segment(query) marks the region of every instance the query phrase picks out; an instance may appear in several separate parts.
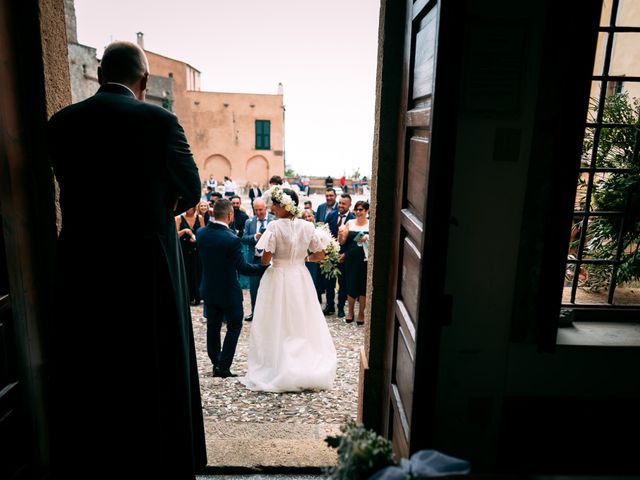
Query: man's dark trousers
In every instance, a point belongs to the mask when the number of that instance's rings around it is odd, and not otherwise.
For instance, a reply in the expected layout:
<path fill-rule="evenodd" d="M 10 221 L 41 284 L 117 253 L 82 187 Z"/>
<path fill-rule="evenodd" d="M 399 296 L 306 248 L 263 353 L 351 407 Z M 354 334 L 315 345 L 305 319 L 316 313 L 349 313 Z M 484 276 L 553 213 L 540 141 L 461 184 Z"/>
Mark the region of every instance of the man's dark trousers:
<path fill-rule="evenodd" d="M 229 370 L 233 360 L 238 340 L 242 329 L 243 311 L 241 304 L 230 305 L 224 308 L 214 305 L 206 305 L 207 309 L 207 349 L 208 355 L 214 367 L 220 370 Z M 221 344 L 220 335 L 223 319 L 226 319 L 227 326 L 227 330 L 222 347 Z"/>
<path fill-rule="evenodd" d="M 326 305 L 330 310 L 335 308 L 335 291 L 337 281 L 340 287 L 338 293 L 338 309 L 344 309 L 347 299 L 346 279 L 345 274 L 345 267 L 344 263 L 339 263 L 338 266 L 340 273 L 336 282 L 336 279 L 329 279 L 322 277 L 325 285 Z"/>
<path fill-rule="evenodd" d="M 255 310 L 255 306 L 257 295 L 258 288 L 262 277 L 262 275 L 257 276 L 250 276 L 249 279 L 250 290 L 251 308 L 251 314 L 253 314 Z M 253 256 L 253 264 L 260 264 L 262 258 L 258 256 Z"/>

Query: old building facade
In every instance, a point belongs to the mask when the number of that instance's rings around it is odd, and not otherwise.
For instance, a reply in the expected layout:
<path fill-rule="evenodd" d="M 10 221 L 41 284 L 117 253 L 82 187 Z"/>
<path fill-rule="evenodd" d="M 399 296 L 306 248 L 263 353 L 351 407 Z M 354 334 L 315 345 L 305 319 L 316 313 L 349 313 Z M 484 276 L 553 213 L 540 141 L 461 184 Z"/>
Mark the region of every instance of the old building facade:
<path fill-rule="evenodd" d="M 145 50 L 149 63 L 150 73 L 159 77 L 173 79 L 173 100 L 172 109 L 178 117 L 185 131 L 202 178 L 206 179 L 212 174 L 220 183 L 226 175 L 230 177 L 241 187 L 254 181 L 261 185 L 266 185 L 270 175 L 284 175 L 284 110 L 282 85 L 278 86 L 277 94 L 206 92 L 200 90 L 200 72 L 187 63 Z M 144 48 L 142 35 L 138 33 L 138 43 Z"/>
<path fill-rule="evenodd" d="M 272 175 L 284 175 L 284 109 L 282 84 L 276 94 L 204 92 L 200 88 L 200 71 L 186 63 L 145 49 L 149 63 L 150 74 L 146 101 L 170 110 L 176 114 L 184 129 L 203 181 L 213 175 L 220 184 L 225 176 L 231 177 L 241 189 L 249 183 L 256 182 L 264 187 Z M 92 96 L 99 87 L 97 73 L 99 63 L 96 48 L 78 43 L 77 38 L 75 11 L 73 0 L 65 0 L 65 9 L 72 102 L 78 102 Z M 137 42 L 144 50 L 144 37 L 142 32 L 137 32 Z"/>

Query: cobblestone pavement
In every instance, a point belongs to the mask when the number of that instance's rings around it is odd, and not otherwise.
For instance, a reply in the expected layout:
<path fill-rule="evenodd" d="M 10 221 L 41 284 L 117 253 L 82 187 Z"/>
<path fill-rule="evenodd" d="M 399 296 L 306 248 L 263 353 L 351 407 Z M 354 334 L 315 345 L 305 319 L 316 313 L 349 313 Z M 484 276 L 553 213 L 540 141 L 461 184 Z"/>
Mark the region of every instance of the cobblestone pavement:
<path fill-rule="evenodd" d="M 217 421 L 234 422 L 294 422 L 318 424 L 327 423 L 342 423 L 346 415 L 355 418 L 357 407 L 357 392 L 359 368 L 359 352 L 363 342 L 363 327 L 357 327 L 355 323 L 347 324 L 334 316 L 327 317 L 327 322 L 336 347 L 338 358 L 337 374 L 333 390 L 292 393 L 253 392 L 249 390 L 235 378 L 212 378 L 211 363 L 206 352 L 206 325 L 203 321 L 202 306 L 192 307 L 192 314 L 203 405 L 205 416 Z M 252 322 L 243 322 L 244 324 L 231 370 L 241 376 L 246 372 L 248 341 Z M 245 313 L 250 311 L 248 290 L 245 290 Z"/>

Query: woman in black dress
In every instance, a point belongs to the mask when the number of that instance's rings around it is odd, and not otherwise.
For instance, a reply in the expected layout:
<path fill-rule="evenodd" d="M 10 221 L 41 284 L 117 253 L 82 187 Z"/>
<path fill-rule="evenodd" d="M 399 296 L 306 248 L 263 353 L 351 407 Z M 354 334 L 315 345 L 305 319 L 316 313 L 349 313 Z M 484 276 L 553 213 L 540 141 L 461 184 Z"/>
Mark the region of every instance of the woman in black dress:
<path fill-rule="evenodd" d="M 176 227 L 180 241 L 181 248 L 184 261 L 190 300 L 191 305 L 199 305 L 201 300 L 199 292 L 199 288 L 201 276 L 201 264 L 197 249 L 195 233 L 204 223 L 202 216 L 196 213 L 196 207 L 192 207 L 183 214 L 175 217 Z"/>
<path fill-rule="evenodd" d="M 369 208 L 369 203 L 365 201 L 357 201 L 354 207 L 356 218 L 348 221 L 344 226 L 340 228 L 338 238 L 340 243 L 346 245 L 345 258 L 345 281 L 347 293 L 348 312 L 344 322 L 349 323 L 353 322 L 355 314 L 355 302 L 358 298 L 359 305 L 358 316 L 356 322 L 359 326 L 364 325 L 364 318 L 366 295 L 366 286 L 367 266 L 364 248 L 364 244 L 368 240 L 369 224 L 367 216 Z"/>

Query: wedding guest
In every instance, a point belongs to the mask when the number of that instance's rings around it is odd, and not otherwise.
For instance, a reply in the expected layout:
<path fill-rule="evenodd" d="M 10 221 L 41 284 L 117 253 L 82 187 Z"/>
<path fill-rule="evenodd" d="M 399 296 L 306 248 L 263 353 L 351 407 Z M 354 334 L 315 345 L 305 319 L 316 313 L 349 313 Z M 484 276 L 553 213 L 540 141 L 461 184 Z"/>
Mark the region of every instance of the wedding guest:
<path fill-rule="evenodd" d="M 207 185 L 205 194 L 203 196 L 203 200 L 206 200 L 204 201 L 208 202 L 212 199 L 211 198 L 213 192 L 213 188 L 210 186 L 208 186 Z"/>
<path fill-rule="evenodd" d="M 238 376 L 230 371 L 242 326 L 243 314 L 243 296 L 238 277 L 238 273 L 245 275 L 259 275 L 265 270 L 262 266 L 247 263 L 242 253 L 241 239 L 228 227 L 233 223 L 234 210 L 229 199 L 221 199 L 214 204 L 214 220 L 196 232 L 196 238 L 203 267 L 203 272 L 200 287 L 200 293 L 205 302 L 207 322 L 207 352 L 213 366 L 213 376 L 225 378 Z M 223 344 L 221 344 L 221 330 L 223 318 L 227 326 Z"/>
<path fill-rule="evenodd" d="M 212 191 L 211 197 L 209 201 L 210 207 L 212 208 L 214 203 L 218 200 L 224 197 L 222 195 L 220 192 L 214 191 L 213 193 Z"/>
<path fill-rule="evenodd" d="M 316 212 L 313 209 L 311 200 L 308 200 L 304 201 L 304 209 L 306 210 L 310 210 L 314 216 L 314 223 L 315 221 L 315 216 Z"/>
<path fill-rule="evenodd" d="M 202 217 L 203 222 L 202 226 L 204 226 L 209 222 L 210 218 L 209 207 L 209 203 L 204 201 L 200 201 L 197 206 L 197 210 L 198 214 Z"/>
<path fill-rule="evenodd" d="M 231 202 L 234 212 L 234 217 L 232 229 L 234 229 L 238 237 L 242 238 L 246 221 L 249 219 L 248 214 L 244 210 L 241 205 L 241 199 L 239 196 L 235 195 L 231 197 Z"/>
<path fill-rule="evenodd" d="M 224 178 L 224 196 L 228 198 L 233 197 L 235 194 L 237 186 L 236 185 L 230 177 L 226 176 Z"/>
<path fill-rule="evenodd" d="M 355 218 L 354 214 L 350 212 L 351 202 L 351 196 L 348 194 L 342 194 L 338 203 L 338 209 L 333 211 L 327 216 L 326 221 L 334 238 L 338 239 L 338 231 L 345 225 L 347 221 Z M 340 274 L 337 280 L 339 286 L 337 308 L 338 308 L 337 315 L 340 319 L 345 317 L 344 307 L 347 300 L 347 294 L 345 286 L 345 269 L 344 260 L 345 246 L 341 244 L 340 251 L 340 262 L 338 266 Z M 326 316 L 335 313 L 334 308 L 335 297 L 336 279 L 325 279 L 325 286 L 326 303 L 324 312 Z"/>
<path fill-rule="evenodd" d="M 206 183 L 207 187 L 211 187 L 211 189 L 215 191 L 215 190 L 217 187 L 218 183 L 215 179 L 213 173 L 209 178 Z"/>
<path fill-rule="evenodd" d="M 252 209 L 255 199 L 260 198 L 262 195 L 262 191 L 258 186 L 257 182 L 253 182 L 248 194 L 251 203 Z"/>
<path fill-rule="evenodd" d="M 359 326 L 364 325 L 366 296 L 367 266 L 363 245 L 368 240 L 369 224 L 367 217 L 369 209 L 369 203 L 363 200 L 356 202 L 354 207 L 355 219 L 348 220 L 344 226 L 339 230 L 338 237 L 339 243 L 345 246 L 345 278 L 348 306 L 348 312 L 345 318 L 346 323 L 354 322 L 355 310 L 355 303 L 357 298 L 359 305 L 358 316 L 356 322 Z"/>
<path fill-rule="evenodd" d="M 336 209 L 336 191 L 332 188 L 327 188 L 325 192 L 325 203 L 319 205 L 316 214 L 316 222 L 322 223 L 326 223 L 326 219 L 328 215 Z"/>
<path fill-rule="evenodd" d="M 323 283 L 321 275 L 319 263 L 315 262 L 305 262 L 305 265 L 309 271 L 313 281 L 317 294 L 319 303 L 323 302 L 322 301 L 322 297 Z M 315 219 L 314 212 L 310 209 L 305 208 L 302 213 L 301 219 L 313 223 L 315 227 Z"/>
<path fill-rule="evenodd" d="M 330 175 L 326 177 L 325 181 L 325 185 L 326 189 L 333 188 L 334 184 L 333 178 Z"/>
<path fill-rule="evenodd" d="M 276 219 L 271 213 L 267 213 L 267 208 L 263 198 L 257 198 L 254 202 L 255 215 L 251 219 L 247 220 L 244 226 L 244 233 L 242 239 L 242 243 L 249 249 L 253 263 L 260 263 L 261 259 L 261 252 L 257 252 L 255 249 L 256 244 L 259 240 L 266 229 L 269 222 Z M 251 302 L 251 313 L 245 319 L 245 321 L 252 321 L 253 317 L 253 313 L 257 296 L 257 293 L 261 278 L 261 276 L 251 276 L 249 279 L 249 286 Z"/>
<path fill-rule="evenodd" d="M 175 217 L 176 229 L 179 237 L 187 280 L 187 284 L 189 295 L 189 300 L 192 305 L 199 305 L 201 300 L 199 293 L 199 286 L 201 274 L 201 263 L 198 254 L 195 232 L 205 224 L 202 215 L 196 213 L 196 207 L 191 207 L 184 213 Z"/>
<path fill-rule="evenodd" d="M 277 175 L 273 175 L 270 179 L 269 181 L 269 185 L 271 186 L 280 185 L 280 187 L 283 183 L 283 180 L 281 176 Z"/>

